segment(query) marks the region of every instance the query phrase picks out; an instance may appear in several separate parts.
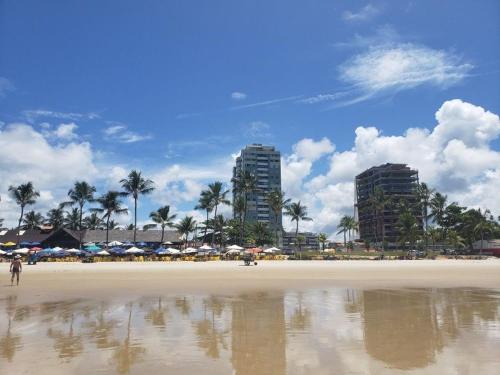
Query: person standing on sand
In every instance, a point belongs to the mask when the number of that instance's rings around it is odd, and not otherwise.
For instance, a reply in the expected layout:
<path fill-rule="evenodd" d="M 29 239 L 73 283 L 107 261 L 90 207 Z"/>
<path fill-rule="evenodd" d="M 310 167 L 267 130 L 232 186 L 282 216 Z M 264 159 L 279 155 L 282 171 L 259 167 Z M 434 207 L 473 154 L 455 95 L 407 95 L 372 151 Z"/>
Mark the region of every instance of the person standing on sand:
<path fill-rule="evenodd" d="M 19 285 L 19 280 L 20 274 L 22 271 L 22 264 L 20 258 L 22 258 L 18 255 L 16 255 L 14 259 L 12 261 L 10 267 L 10 271 L 12 275 L 11 278 L 11 287 L 13 284 L 15 276 L 16 278 L 17 276 L 17 285 Z"/>

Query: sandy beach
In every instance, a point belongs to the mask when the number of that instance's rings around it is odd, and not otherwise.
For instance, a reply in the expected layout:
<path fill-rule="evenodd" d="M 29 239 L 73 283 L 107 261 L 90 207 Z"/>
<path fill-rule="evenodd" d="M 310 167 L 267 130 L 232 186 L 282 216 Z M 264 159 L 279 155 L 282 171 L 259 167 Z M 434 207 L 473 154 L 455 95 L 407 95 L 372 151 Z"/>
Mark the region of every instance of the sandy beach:
<path fill-rule="evenodd" d="M 146 295 L 170 291 L 203 292 L 213 290 L 233 292 L 240 290 L 265 290 L 294 288 L 329 287 L 334 286 L 363 288 L 442 287 L 497 287 L 500 283 L 500 258 L 482 260 L 457 260 L 379 261 L 264 261 L 255 266 L 246 267 L 240 262 L 149 262 L 95 263 L 91 264 L 75 263 L 39 263 L 34 266 L 24 266 L 19 287 L 10 287 L 7 262 L 0 264 L 0 274 L 4 275 L 2 289 L 6 292 L 25 297 L 49 298 L 53 295 L 70 294 L 74 296 L 99 296 L 123 294 Z"/>

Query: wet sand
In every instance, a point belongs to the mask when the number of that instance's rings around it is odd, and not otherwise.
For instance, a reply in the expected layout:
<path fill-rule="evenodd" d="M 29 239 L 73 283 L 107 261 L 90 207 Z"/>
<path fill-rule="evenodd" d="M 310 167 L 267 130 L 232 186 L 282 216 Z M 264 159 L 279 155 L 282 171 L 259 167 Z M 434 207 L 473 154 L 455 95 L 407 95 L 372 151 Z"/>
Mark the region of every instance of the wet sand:
<path fill-rule="evenodd" d="M 20 286 L 11 288 L 9 282 L 8 263 L 0 263 L 0 275 L 4 275 L 3 282 L 0 286 L 6 292 L 18 294 L 25 297 L 42 299 L 55 295 L 90 296 L 125 295 L 153 295 L 163 291 L 205 292 L 215 290 L 231 292 L 249 290 L 267 290 L 293 288 L 306 288 L 331 286 L 364 288 L 439 287 L 495 287 L 500 285 L 500 259 L 491 258 L 484 260 L 436 260 L 400 261 L 262 261 L 256 266 L 247 267 L 236 261 L 218 262 L 105 262 L 89 264 L 77 263 L 39 263 L 34 266 L 24 266 Z"/>
<path fill-rule="evenodd" d="M 40 263 L 35 266 L 25 266 L 20 287 L 10 287 L 7 264 L 0 264 L 0 273 L 5 277 L 0 285 L 0 373 L 32 374 L 152 374 L 163 373 L 188 374 L 282 375 L 311 374 L 496 374 L 500 364 L 500 260 L 477 261 L 446 260 L 430 261 L 259 262 L 259 266 L 243 267 L 240 262 L 176 263 Z"/>

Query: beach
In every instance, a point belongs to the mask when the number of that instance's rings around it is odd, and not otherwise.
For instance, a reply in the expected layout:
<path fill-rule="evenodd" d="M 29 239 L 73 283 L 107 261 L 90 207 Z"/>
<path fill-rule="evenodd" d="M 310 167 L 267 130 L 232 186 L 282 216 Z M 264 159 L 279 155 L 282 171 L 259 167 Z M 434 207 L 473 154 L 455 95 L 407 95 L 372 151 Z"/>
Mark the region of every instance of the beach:
<path fill-rule="evenodd" d="M 268 375 L 315 374 L 454 374 L 465 365 L 470 373 L 495 374 L 500 364 L 500 259 L 478 260 L 358 261 L 262 261 L 256 266 L 243 266 L 241 262 L 161 262 L 39 263 L 34 266 L 24 265 L 20 286 L 10 286 L 7 263 L 0 263 L 0 273 L 4 277 L 0 287 L 0 373 L 77 374 L 142 374 L 147 373 Z"/>
<path fill-rule="evenodd" d="M 244 266 L 242 261 L 206 262 L 105 262 L 87 264 L 58 262 L 52 263 L 41 262 L 34 266 L 24 265 L 20 286 L 2 290 L 22 296 L 42 298 L 66 293 L 81 296 L 104 296 L 109 293 L 114 295 L 123 293 L 139 295 L 145 295 L 168 291 L 209 291 L 215 289 L 221 291 L 260 290 L 291 288 L 306 288 L 332 286 L 366 288 L 439 287 L 494 287 L 500 285 L 500 259 L 490 258 L 481 260 L 468 260 L 366 261 L 260 261 L 257 266 Z M 8 263 L 0 263 L 0 274 L 4 275 L 3 287 L 10 288 L 9 284 Z"/>

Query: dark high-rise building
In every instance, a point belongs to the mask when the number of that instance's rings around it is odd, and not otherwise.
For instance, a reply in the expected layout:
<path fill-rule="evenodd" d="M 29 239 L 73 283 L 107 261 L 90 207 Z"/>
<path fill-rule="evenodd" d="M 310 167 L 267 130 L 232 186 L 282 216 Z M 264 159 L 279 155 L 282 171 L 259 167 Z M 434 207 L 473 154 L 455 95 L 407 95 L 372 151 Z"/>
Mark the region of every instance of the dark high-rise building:
<path fill-rule="evenodd" d="M 281 190 L 281 167 L 280 152 L 276 150 L 274 146 L 266 146 L 259 144 L 253 144 L 247 146 L 241 150 L 241 154 L 236 160 L 236 164 L 233 170 L 233 178 L 248 171 L 256 177 L 258 190 L 247 194 L 247 209 L 246 216 L 247 222 L 263 222 L 268 224 L 271 230 L 275 231 L 275 216 L 266 199 L 267 194 L 274 190 Z M 278 218 L 278 225 L 281 229 L 282 217 L 281 213 Z M 234 213 L 235 218 L 238 215 Z"/>
<path fill-rule="evenodd" d="M 417 205 L 418 171 L 410 168 L 405 164 L 394 164 L 388 163 L 380 166 L 373 167 L 363 172 L 355 177 L 355 197 L 356 201 L 355 205 L 359 227 L 360 238 L 374 243 L 382 243 L 382 235 L 389 246 L 393 246 L 399 242 L 400 236 L 400 232 L 397 227 L 399 216 L 398 204 L 404 202 L 413 212 L 417 219 L 420 232 L 422 229 L 422 217 L 421 212 Z M 384 210 L 378 214 L 370 198 L 374 193 L 376 188 L 380 188 L 383 192 L 385 197 L 390 200 L 390 204 L 385 205 Z"/>

